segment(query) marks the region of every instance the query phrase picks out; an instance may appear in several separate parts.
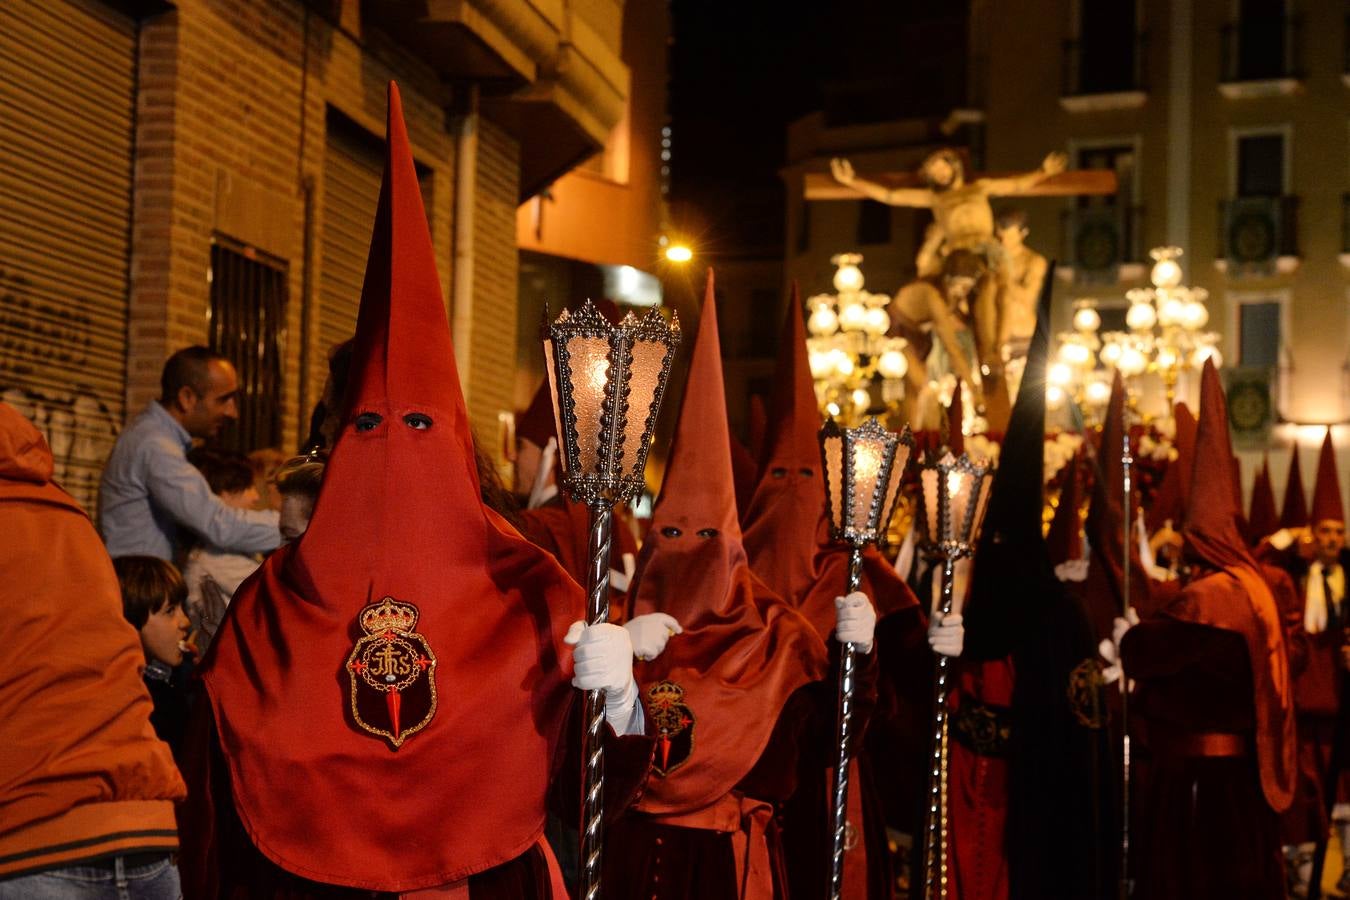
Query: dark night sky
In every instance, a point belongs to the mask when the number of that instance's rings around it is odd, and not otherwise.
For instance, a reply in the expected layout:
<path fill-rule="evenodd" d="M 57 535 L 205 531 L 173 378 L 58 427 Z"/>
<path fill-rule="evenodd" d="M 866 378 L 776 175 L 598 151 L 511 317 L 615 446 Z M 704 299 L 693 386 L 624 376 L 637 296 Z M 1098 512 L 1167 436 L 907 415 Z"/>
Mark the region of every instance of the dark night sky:
<path fill-rule="evenodd" d="M 676 228 L 688 221 L 699 243 L 713 255 L 760 250 L 782 252 L 783 185 L 777 173 L 784 161 L 787 124 L 823 106 L 832 119 L 875 120 L 948 109 L 960 102 L 965 3 L 897 0 L 883 4 L 850 0 L 786 3 L 754 0 L 673 0 L 670 109 L 673 138 L 671 199 Z"/>

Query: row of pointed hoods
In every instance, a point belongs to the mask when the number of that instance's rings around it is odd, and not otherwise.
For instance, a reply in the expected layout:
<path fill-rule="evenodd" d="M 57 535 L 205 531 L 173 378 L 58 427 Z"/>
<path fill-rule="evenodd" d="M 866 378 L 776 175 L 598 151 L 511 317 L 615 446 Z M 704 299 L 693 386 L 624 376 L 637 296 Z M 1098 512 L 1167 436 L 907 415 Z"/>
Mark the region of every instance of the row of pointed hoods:
<path fill-rule="evenodd" d="M 1261 468 L 1257 470 L 1253 485 L 1250 511 L 1248 515 L 1249 532 L 1253 539 L 1260 539 L 1282 528 L 1296 528 L 1314 524 L 1326 520 L 1345 521 L 1345 516 L 1331 433 L 1329 428 L 1320 450 L 1311 507 L 1307 504 L 1296 446 L 1292 449 L 1282 508 L 1277 513 L 1268 458 L 1263 460 Z"/>
<path fill-rule="evenodd" d="M 1283 505 L 1277 509 L 1268 457 L 1254 475 L 1249 511 L 1243 516 L 1241 510 L 1240 470 L 1236 459 L 1222 469 L 1231 480 L 1239 507 L 1238 526 L 1248 544 L 1253 546 L 1282 528 L 1300 528 L 1326 520 L 1345 521 L 1332 436 L 1329 428 L 1320 450 L 1311 508 L 1304 490 L 1297 449 L 1291 453 Z M 1118 456 L 1120 432 L 1110 424 L 1118 419 L 1114 393 L 1107 426 L 1099 445 L 1099 479 L 1088 478 L 1086 456 L 1082 450 L 1068 465 L 1062 492 L 1047 539 L 1056 563 L 1079 558 L 1082 554 L 1081 490 L 1084 481 L 1104 480 L 1108 484 L 1117 484 L 1122 474 L 1114 456 Z M 1179 529 L 1186 520 L 1197 454 L 1198 422 L 1186 404 L 1178 402 L 1174 411 L 1176 456 L 1166 470 L 1145 517 L 1147 531 L 1152 534 L 1168 523 Z M 1088 531 L 1094 541 L 1117 532 L 1114 520 L 1108 525 L 1099 521 L 1097 528 L 1090 513 Z M 1101 491 L 1093 494 L 1101 500 Z"/>

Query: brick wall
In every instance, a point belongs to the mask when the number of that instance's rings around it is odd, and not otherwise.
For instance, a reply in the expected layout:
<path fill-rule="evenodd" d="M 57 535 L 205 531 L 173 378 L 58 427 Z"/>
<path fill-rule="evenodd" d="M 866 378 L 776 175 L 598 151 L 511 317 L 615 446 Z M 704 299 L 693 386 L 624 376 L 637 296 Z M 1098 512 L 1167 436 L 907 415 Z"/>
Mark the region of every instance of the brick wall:
<path fill-rule="evenodd" d="M 318 243 L 327 110 L 330 106 L 381 138 L 384 134 L 386 81 L 398 80 L 416 159 L 433 170 L 432 223 L 442 284 L 449 288 L 453 218 L 454 144 L 446 129 L 447 90 L 431 72 L 379 34 L 356 35 L 339 29 L 298 3 L 261 0 L 179 0 L 176 9 L 147 20 L 142 29 L 133 217 L 127 395 L 130 415 L 156 395 L 161 363 L 174 348 L 206 341 L 211 237 L 218 230 L 290 263 L 283 407 L 284 447 L 295 448 L 326 373 L 326 347 L 318 347 Z M 483 190 L 492 192 L 482 213 L 484 272 L 493 285 L 477 302 L 490 302 L 494 309 L 481 315 L 485 341 L 495 341 L 502 327 L 514 328 L 515 274 L 513 230 L 516 147 L 504 134 L 494 131 L 484 158 Z M 487 402 L 496 403 L 491 385 L 481 391 Z M 509 205 L 501 232 L 502 204 Z"/>
<path fill-rule="evenodd" d="M 470 349 L 470 417 L 481 445 L 500 463 L 503 459 L 498 432 L 498 412 L 514 410 L 515 351 L 517 339 L 518 254 L 515 237 L 519 166 L 517 144 L 490 120 L 482 119 L 480 123 L 475 184 L 473 290 L 474 303 Z"/>

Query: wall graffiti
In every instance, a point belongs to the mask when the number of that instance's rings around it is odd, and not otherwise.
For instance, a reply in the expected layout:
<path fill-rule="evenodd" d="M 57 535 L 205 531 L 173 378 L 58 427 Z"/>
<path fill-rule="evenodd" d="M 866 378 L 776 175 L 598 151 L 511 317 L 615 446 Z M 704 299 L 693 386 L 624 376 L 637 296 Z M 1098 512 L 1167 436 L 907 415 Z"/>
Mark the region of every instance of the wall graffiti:
<path fill-rule="evenodd" d="M 101 470 L 115 442 L 119 430 L 117 418 L 108 406 L 96 397 L 83 393 L 42 393 L 17 387 L 0 388 L 0 400 L 13 406 L 42 432 L 51 448 L 55 462 L 54 479 L 83 505 L 90 514 L 94 515 Z"/>
<path fill-rule="evenodd" d="M 51 447 L 55 461 L 55 479 L 93 515 L 101 469 L 115 441 L 121 423 L 124 389 L 122 352 L 125 308 L 110 308 L 99 318 L 94 299 L 78 296 L 64 297 L 62 288 L 43 284 L 11 266 L 0 265 L 0 399 L 14 406 L 41 430 Z"/>

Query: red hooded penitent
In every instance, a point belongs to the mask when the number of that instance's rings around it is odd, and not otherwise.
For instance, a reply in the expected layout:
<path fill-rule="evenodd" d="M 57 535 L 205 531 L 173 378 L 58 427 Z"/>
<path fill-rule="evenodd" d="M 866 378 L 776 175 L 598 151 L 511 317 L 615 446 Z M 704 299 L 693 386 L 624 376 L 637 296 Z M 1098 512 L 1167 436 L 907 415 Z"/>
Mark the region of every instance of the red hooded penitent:
<path fill-rule="evenodd" d="M 1248 516 L 1249 536 L 1253 543 L 1257 542 L 1278 530 L 1279 526 L 1279 518 L 1276 507 L 1270 475 L 1268 457 L 1263 455 L 1262 465 L 1255 477 Z"/>
<path fill-rule="evenodd" d="M 1162 613 L 1172 618 L 1234 632 L 1245 638 L 1252 673 L 1256 727 L 1256 747 L 1262 788 L 1268 805 L 1277 812 L 1286 809 L 1291 802 L 1297 775 L 1293 693 L 1281 615 L 1271 590 L 1238 531 L 1238 509 L 1232 488 L 1232 455 L 1226 404 L 1216 368 L 1207 360 L 1202 373 L 1200 416 L 1196 444 L 1196 458 L 1207 462 L 1194 467 L 1183 535 L 1190 558 L 1212 573 L 1193 580 Z"/>
<path fill-rule="evenodd" d="M 826 512 L 819 434 L 822 423 L 809 366 L 800 304 L 795 289 L 781 337 L 766 443 L 764 470 L 743 518 L 744 544 L 751 569 L 771 588 L 809 619 L 823 638 L 833 631 L 836 613 L 833 599 L 846 593 L 849 549 L 831 540 Z M 870 596 L 880 617 L 917 605 L 917 598 L 875 546 L 865 549 L 862 590 Z"/>
<path fill-rule="evenodd" d="M 582 616 L 583 593 L 550 556 L 524 539 L 481 501 L 468 418 L 455 363 L 445 306 L 396 86 L 389 87 L 387 161 L 362 295 L 346 413 L 309 530 L 299 542 L 276 553 L 236 595 L 203 669 L 238 816 L 254 846 L 275 864 L 306 879 L 382 892 L 400 892 L 453 883 L 518 857 L 539 840 L 545 820 L 545 796 L 573 692 L 562 664 L 566 626 Z"/>
<path fill-rule="evenodd" d="M 635 614 L 665 612 L 679 621 L 684 629 L 656 660 L 638 665 L 636 675 L 651 707 L 678 712 L 658 743 L 654 771 L 637 808 L 652 815 L 699 811 L 728 795 L 756 764 L 789 697 L 800 687 L 826 677 L 826 647 L 812 626 L 752 573 L 747 561 L 735 503 L 712 277 L 710 273 L 675 437 L 649 534 L 643 548 L 632 603 Z"/>
<path fill-rule="evenodd" d="M 1280 528 L 1299 528 L 1309 525 L 1309 517 L 1306 497 L 1301 474 L 1298 447 L 1296 442 L 1291 449 L 1291 456 L 1279 524 Z"/>
<path fill-rule="evenodd" d="M 1309 521 L 1312 525 L 1325 521 L 1346 522 L 1335 456 L 1335 451 L 1329 427 L 1320 451 Z"/>

